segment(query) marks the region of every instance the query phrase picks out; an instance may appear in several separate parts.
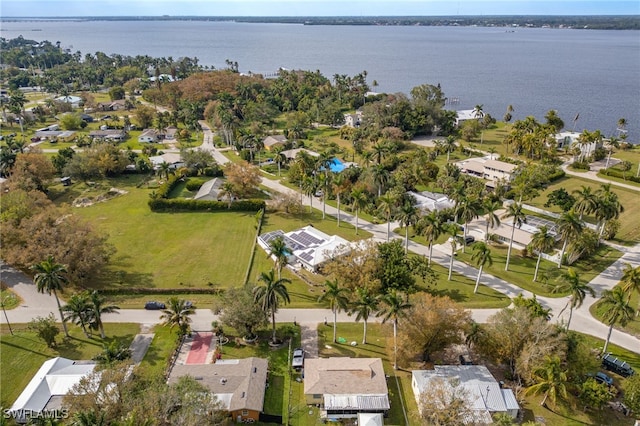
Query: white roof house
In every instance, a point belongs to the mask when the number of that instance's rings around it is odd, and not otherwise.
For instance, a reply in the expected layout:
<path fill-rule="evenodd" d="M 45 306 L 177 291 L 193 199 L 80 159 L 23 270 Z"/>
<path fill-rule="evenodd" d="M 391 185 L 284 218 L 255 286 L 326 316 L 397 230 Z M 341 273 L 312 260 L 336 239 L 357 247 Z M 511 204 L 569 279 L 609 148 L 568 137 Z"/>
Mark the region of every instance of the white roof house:
<path fill-rule="evenodd" d="M 478 118 L 475 114 L 475 110 L 460 110 L 456 111 L 457 114 L 455 123 L 456 127 L 461 125 L 464 122 L 470 120 L 476 119 Z"/>
<path fill-rule="evenodd" d="M 358 413 L 358 426 L 384 426 L 384 419 L 383 414 L 379 413 Z"/>
<path fill-rule="evenodd" d="M 300 229 L 287 233 L 280 230 L 269 232 L 258 237 L 258 243 L 265 251 L 269 252 L 269 245 L 271 240 L 278 237 L 282 237 L 290 251 L 289 263 L 299 262 L 302 267 L 311 271 L 316 271 L 318 267 L 333 257 L 345 254 L 351 250 L 351 243 L 343 238 L 335 235 L 331 236 L 324 233 L 309 225 Z"/>
<path fill-rule="evenodd" d="M 166 153 L 159 156 L 153 156 L 149 157 L 149 161 L 152 163 L 154 170 L 157 170 L 161 164 L 165 163 L 169 164 L 171 168 L 176 169 L 183 166 L 184 164 L 181 157 L 180 153 Z"/>
<path fill-rule="evenodd" d="M 82 102 L 82 98 L 75 96 L 62 96 L 55 98 L 56 101 L 68 103 L 74 108 L 78 108 L 81 102 Z"/>
<path fill-rule="evenodd" d="M 503 389 L 485 366 L 477 365 L 436 365 L 433 370 L 418 370 L 412 371 L 412 388 L 420 410 L 420 395 L 424 392 L 428 393 L 433 380 L 442 383 L 448 383 L 447 379 L 455 378 L 468 394 L 475 415 L 468 422 L 492 423 L 491 414 L 499 412 L 506 412 L 513 418 L 517 417 L 519 406 L 511 389 Z"/>
<path fill-rule="evenodd" d="M 582 133 L 578 132 L 568 131 L 564 132 L 557 133 L 554 137 L 557 143 L 557 149 L 564 149 L 568 147 L 577 146 L 580 148 L 582 155 L 590 155 L 594 151 L 599 148 L 603 148 L 603 140 L 594 141 L 588 144 L 580 144 L 580 136 Z"/>
<path fill-rule="evenodd" d="M 321 156 L 320 155 L 320 154 L 314 151 L 309 150 L 304 148 L 294 148 L 296 149 L 284 150 L 281 152 L 288 160 L 292 160 L 296 158 L 299 153 L 304 152 L 309 155 L 315 157 Z"/>
<path fill-rule="evenodd" d="M 416 207 L 422 210 L 433 211 L 440 211 L 445 209 L 454 207 L 455 203 L 451 200 L 444 194 L 436 193 L 428 192 L 430 191 L 414 192 L 410 191 L 409 194 L 413 196 L 416 200 Z"/>
<path fill-rule="evenodd" d="M 19 418 L 23 416 L 60 408 L 60 398 L 67 394 L 82 378 L 92 373 L 96 365 L 94 362 L 76 361 L 60 357 L 45 361 L 10 409 L 18 422 L 25 422 L 26 418 Z"/>

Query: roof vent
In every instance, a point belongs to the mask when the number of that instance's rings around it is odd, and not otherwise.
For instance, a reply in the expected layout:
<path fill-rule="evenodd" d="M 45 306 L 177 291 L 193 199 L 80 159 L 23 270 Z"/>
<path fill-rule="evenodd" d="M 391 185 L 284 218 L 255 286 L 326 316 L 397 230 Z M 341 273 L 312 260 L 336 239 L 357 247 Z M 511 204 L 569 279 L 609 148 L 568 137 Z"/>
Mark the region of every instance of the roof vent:
<path fill-rule="evenodd" d="M 227 380 L 226 378 L 222 378 L 221 377 L 220 382 L 222 385 L 226 384 Z"/>
<path fill-rule="evenodd" d="M 201 376 L 197 376 L 193 378 L 198 381 L 202 381 L 203 379 L 203 377 Z"/>
<path fill-rule="evenodd" d="M 243 390 L 241 397 L 241 398 L 245 398 L 245 394 L 246 395 L 244 391 Z"/>

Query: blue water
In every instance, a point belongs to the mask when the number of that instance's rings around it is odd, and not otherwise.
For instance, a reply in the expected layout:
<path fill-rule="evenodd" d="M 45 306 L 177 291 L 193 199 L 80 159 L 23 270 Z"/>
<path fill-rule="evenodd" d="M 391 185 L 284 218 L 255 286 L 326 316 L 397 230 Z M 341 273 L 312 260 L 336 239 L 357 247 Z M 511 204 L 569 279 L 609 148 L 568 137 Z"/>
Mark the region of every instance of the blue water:
<path fill-rule="evenodd" d="M 178 58 L 186 56 L 199 58 L 200 64 L 224 68 L 226 59 L 237 61 L 241 72 L 272 73 L 280 67 L 291 69 L 318 70 L 331 79 L 336 74 L 356 74 L 366 69 L 368 82 L 379 84 L 371 90 L 389 93 L 402 92 L 408 95 L 412 88 L 421 84 L 440 84 L 446 96 L 460 99 L 451 109 L 473 109 L 477 104 L 497 119 L 502 119 L 509 104 L 514 107 L 513 121 L 532 115 L 542 122 L 549 109 L 555 109 L 564 121 L 566 130 L 600 129 L 607 136 L 615 133 L 617 119 L 627 118 L 630 140 L 640 141 L 640 32 L 526 28 L 438 27 L 346 26 L 313 26 L 278 24 L 256 24 L 224 22 L 155 21 L 4 22 L 0 29 L 0 37 L 12 38 L 22 35 L 28 39 L 59 41 L 63 47 L 86 54 L 98 51 L 108 54 L 143 55 Z M 579 113 L 579 121 L 572 122 Z"/>
<path fill-rule="evenodd" d="M 334 157 L 331 161 L 330 165 L 329 166 L 330 170 L 335 173 L 338 173 L 344 170 L 345 168 L 344 164 L 337 158 Z"/>

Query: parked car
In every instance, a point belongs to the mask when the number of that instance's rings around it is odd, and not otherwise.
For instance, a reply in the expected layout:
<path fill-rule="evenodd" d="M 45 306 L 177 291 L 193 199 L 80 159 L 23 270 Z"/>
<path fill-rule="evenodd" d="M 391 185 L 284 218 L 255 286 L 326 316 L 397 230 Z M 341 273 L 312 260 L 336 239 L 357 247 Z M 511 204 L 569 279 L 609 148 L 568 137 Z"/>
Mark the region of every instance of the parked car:
<path fill-rule="evenodd" d="M 299 370 L 303 368 L 304 366 L 304 360 L 305 354 L 303 349 L 301 348 L 297 348 L 293 350 L 292 366 L 294 369 Z"/>
<path fill-rule="evenodd" d="M 601 372 L 597 372 L 594 378 L 597 382 L 605 384 L 609 386 L 613 386 L 614 382 L 612 378 L 606 374 Z"/>
<path fill-rule="evenodd" d="M 469 235 L 465 237 L 465 245 L 468 245 L 474 242 L 475 240 L 476 239 L 472 236 Z"/>
<path fill-rule="evenodd" d="M 166 308 L 165 304 L 160 302 L 154 301 L 150 301 L 145 303 L 145 309 L 150 310 L 159 310 L 164 309 Z"/>
<path fill-rule="evenodd" d="M 612 371 L 624 377 L 632 376 L 635 372 L 631 366 L 627 362 L 616 357 L 610 353 L 608 353 L 603 356 L 602 361 L 602 366 L 607 370 Z"/>
<path fill-rule="evenodd" d="M 195 306 L 194 306 L 192 301 L 188 301 L 188 299 L 185 303 L 185 307 L 188 308 L 194 308 L 195 310 Z"/>

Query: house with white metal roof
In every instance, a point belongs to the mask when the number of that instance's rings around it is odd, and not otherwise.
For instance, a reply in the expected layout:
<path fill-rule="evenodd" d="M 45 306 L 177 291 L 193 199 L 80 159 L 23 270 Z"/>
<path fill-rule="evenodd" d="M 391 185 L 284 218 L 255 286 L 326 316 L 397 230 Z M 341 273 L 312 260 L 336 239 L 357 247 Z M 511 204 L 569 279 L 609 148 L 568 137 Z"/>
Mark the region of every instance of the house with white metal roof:
<path fill-rule="evenodd" d="M 515 419 L 520 408 L 512 390 L 502 388 L 486 367 L 479 365 L 436 365 L 433 370 L 412 370 L 412 388 L 419 408 L 421 411 L 421 396 L 424 392 L 428 395 L 432 387 L 443 383 L 446 387 L 451 385 L 448 379 L 455 379 L 459 386 L 463 387 L 469 397 L 472 409 L 474 413 L 468 420 L 468 424 L 491 424 L 493 413 L 505 412 Z"/>
<path fill-rule="evenodd" d="M 304 392 L 307 404 L 321 406 L 321 417 L 330 420 L 357 418 L 359 413 L 378 413 L 383 414 L 390 409 L 387 384 L 381 358 L 358 358 L 337 357 L 333 358 L 305 358 L 304 373 Z"/>
<path fill-rule="evenodd" d="M 19 423 L 26 423 L 29 417 L 37 414 L 61 409 L 62 398 L 79 382 L 94 371 L 96 363 L 87 361 L 76 361 L 60 357 L 46 360 L 9 410 L 14 419 Z"/>

